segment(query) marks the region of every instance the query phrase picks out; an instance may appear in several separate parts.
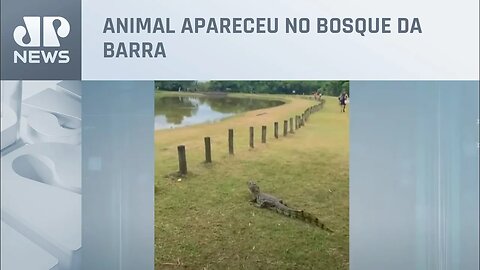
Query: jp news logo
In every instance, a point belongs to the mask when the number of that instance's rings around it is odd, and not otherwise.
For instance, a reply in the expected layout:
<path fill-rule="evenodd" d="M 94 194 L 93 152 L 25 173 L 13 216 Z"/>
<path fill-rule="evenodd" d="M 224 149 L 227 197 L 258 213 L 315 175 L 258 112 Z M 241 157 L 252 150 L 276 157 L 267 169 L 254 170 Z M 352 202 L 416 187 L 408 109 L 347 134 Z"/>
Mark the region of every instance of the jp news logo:
<path fill-rule="evenodd" d="M 58 16 L 46 16 L 42 17 L 36 16 L 23 16 L 24 25 L 17 26 L 14 31 L 13 34 L 14 39 L 18 46 L 23 47 L 23 50 L 14 50 L 14 63 L 46 63 L 44 64 L 55 63 L 64 64 L 70 62 L 69 50 L 59 50 L 61 40 L 67 37 L 70 32 L 70 24 L 65 18 Z"/>

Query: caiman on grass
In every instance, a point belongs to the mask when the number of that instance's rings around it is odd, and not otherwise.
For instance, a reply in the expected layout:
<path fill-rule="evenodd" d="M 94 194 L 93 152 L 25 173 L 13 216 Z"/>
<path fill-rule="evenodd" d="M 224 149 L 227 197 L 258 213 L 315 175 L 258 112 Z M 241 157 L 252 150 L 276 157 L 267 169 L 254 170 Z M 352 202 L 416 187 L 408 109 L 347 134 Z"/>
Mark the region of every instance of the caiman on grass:
<path fill-rule="evenodd" d="M 251 203 L 252 201 L 257 207 L 262 208 L 267 208 L 276 211 L 281 214 L 285 215 L 289 217 L 296 218 L 312 224 L 319 227 L 324 230 L 330 232 L 334 232 L 328 228 L 316 217 L 314 215 L 304 211 L 295 209 L 288 207 L 286 203 L 282 200 L 271 195 L 261 192 L 259 186 L 253 181 L 248 181 L 248 187 L 252 197 Z"/>

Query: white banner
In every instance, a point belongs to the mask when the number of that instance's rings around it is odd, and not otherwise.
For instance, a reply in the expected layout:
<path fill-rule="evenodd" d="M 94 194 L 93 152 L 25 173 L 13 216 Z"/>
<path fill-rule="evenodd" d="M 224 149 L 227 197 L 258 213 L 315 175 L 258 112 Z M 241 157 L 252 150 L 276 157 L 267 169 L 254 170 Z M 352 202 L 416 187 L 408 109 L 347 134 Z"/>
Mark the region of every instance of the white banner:
<path fill-rule="evenodd" d="M 236 1 L 212 0 L 201 1 L 189 0 L 166 1 L 152 0 L 124 1 L 110 0 L 102 1 L 82 0 L 82 80 L 152 80 L 156 79 L 175 80 L 181 79 L 254 80 L 336 80 L 340 79 L 365 80 L 479 80 L 479 0 L 442 1 L 424 0 L 387 1 L 373 0 L 358 1 L 270 0 L 257 1 L 251 0 Z"/>

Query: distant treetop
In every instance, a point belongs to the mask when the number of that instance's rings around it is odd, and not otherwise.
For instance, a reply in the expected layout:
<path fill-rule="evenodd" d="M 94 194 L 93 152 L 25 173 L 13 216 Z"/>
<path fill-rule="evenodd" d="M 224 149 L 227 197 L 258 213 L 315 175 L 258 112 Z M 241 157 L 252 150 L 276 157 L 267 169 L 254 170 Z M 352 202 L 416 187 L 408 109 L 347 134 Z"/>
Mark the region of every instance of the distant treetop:
<path fill-rule="evenodd" d="M 334 96 L 338 96 L 344 91 L 349 95 L 349 81 L 155 81 L 155 90 L 175 91 L 204 92 L 208 91 L 219 92 L 233 92 L 254 93 L 287 94 L 312 94 L 318 92 L 324 95 Z"/>

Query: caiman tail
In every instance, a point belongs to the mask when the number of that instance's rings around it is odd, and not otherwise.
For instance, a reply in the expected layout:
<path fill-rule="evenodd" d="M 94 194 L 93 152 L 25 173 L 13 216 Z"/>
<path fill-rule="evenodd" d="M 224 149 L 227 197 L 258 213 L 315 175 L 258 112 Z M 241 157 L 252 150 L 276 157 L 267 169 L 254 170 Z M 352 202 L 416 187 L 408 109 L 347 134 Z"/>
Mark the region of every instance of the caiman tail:
<path fill-rule="evenodd" d="M 298 217 L 306 222 L 310 223 L 321 228 L 322 229 L 331 233 L 334 233 L 332 232 L 334 231 L 329 228 L 315 216 L 313 214 L 306 212 L 302 210 L 297 210 L 297 213 Z"/>
<path fill-rule="evenodd" d="M 277 211 L 277 212 L 286 216 L 298 219 L 311 224 L 320 228 L 328 232 L 332 233 L 334 232 L 330 229 L 316 217 L 312 214 L 304 211 L 302 210 L 297 210 L 284 205 L 277 205 L 276 207 L 272 207 L 273 210 Z"/>

